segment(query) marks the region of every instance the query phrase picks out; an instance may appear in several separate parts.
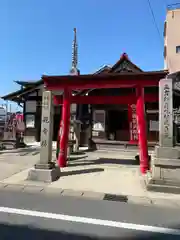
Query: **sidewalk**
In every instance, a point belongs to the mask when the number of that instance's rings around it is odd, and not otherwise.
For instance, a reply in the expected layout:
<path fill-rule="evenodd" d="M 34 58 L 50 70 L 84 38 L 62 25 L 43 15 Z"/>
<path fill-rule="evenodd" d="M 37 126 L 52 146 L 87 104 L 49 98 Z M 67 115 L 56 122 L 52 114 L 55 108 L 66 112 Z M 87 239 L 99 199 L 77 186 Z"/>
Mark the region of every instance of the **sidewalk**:
<path fill-rule="evenodd" d="M 113 152 L 91 152 L 87 153 L 81 152 L 76 155 L 72 155 L 68 167 L 61 170 L 61 178 L 55 182 L 49 184 L 45 183 L 26 181 L 28 172 L 39 159 L 39 147 L 36 148 L 26 149 L 25 148 L 23 154 L 22 151 L 14 153 L 8 152 L 0 155 L 0 166 L 1 170 L 0 179 L 0 190 L 10 190 L 30 192 L 34 192 L 42 194 L 56 194 L 105 200 L 124 201 L 124 202 L 149 205 L 150 204 L 172 207 L 180 207 L 180 195 L 148 192 L 142 183 L 142 179 L 139 173 L 139 166 L 137 166 L 135 160 L 130 160 L 128 156 L 119 155 L 119 153 Z M 53 151 L 53 159 L 55 159 L 55 151 Z"/>

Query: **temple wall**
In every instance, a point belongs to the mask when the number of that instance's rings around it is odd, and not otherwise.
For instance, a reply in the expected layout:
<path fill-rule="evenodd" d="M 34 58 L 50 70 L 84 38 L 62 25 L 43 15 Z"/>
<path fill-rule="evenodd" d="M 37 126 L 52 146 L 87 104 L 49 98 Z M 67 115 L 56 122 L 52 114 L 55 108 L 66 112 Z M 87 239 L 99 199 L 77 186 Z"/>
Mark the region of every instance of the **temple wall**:
<path fill-rule="evenodd" d="M 25 143 L 29 143 L 37 141 L 39 139 L 38 135 L 40 134 L 40 129 L 39 131 L 40 125 L 40 116 L 39 105 L 38 107 L 39 102 L 35 100 L 26 100 L 24 104 L 24 110 L 25 128 L 25 136 L 24 134 Z M 37 97 L 38 95 L 38 90 L 36 90 L 36 91 L 30 94 L 28 95 L 32 97 Z"/>
<path fill-rule="evenodd" d="M 112 105 L 92 105 L 93 111 L 93 121 L 95 121 L 95 117 L 94 112 L 97 111 L 104 111 L 105 120 L 103 124 L 105 124 L 104 129 L 96 130 L 101 125 L 96 124 L 96 129 L 92 128 L 81 132 L 81 145 L 87 145 L 90 135 L 92 135 L 92 138 L 98 139 L 98 138 L 106 140 L 114 139 L 112 135 L 108 137 L 108 120 L 111 110 L 117 111 L 121 112 L 121 117 L 118 114 L 118 118 L 123 119 L 124 125 L 122 128 L 115 132 L 118 141 L 130 141 L 130 127 L 127 125 L 128 119 L 126 119 L 128 107 L 127 105 L 118 105 L 114 104 Z M 27 100 L 24 105 L 25 127 L 26 125 L 25 135 L 25 139 L 29 142 L 40 141 L 41 117 L 41 101 L 43 86 L 40 86 L 32 93 L 28 95 L 34 98 L 34 100 Z M 149 112 L 147 111 L 147 119 L 148 139 L 150 142 L 154 142 L 158 141 L 158 129 L 156 129 L 158 122 L 158 112 L 156 112 L 156 106 L 152 106 L 151 107 L 149 103 L 146 107 L 146 110 L 150 110 Z M 56 136 L 59 128 L 59 124 L 61 112 L 60 107 L 55 106 L 54 109 L 54 122 L 55 128 L 54 126 L 53 140 L 56 140 Z M 71 112 L 74 116 L 76 112 L 76 104 L 71 104 Z M 58 92 L 54 92 L 54 94 L 59 95 L 63 93 L 59 90 Z M 93 91 L 92 93 L 89 95 L 93 95 Z M 36 96 L 38 100 L 35 100 Z M 104 93 L 104 91 L 102 95 L 106 93 Z"/>
<path fill-rule="evenodd" d="M 24 105 L 25 128 L 25 141 L 26 143 L 37 142 L 35 141 L 40 142 L 41 120 L 42 102 L 41 98 L 42 96 L 43 86 L 39 86 L 34 92 L 29 94 L 28 97 L 33 97 L 33 100 L 26 100 L 25 104 Z M 54 124 L 53 137 L 53 141 L 56 141 L 59 128 L 59 124 L 61 116 L 61 106 L 54 106 Z M 72 104 L 71 107 L 71 112 L 75 114 L 76 108 L 76 104 Z M 58 95 L 62 94 L 62 91 L 57 91 L 59 92 L 54 92 L 54 94 Z M 34 98 L 38 97 L 37 98 L 37 99 Z"/>

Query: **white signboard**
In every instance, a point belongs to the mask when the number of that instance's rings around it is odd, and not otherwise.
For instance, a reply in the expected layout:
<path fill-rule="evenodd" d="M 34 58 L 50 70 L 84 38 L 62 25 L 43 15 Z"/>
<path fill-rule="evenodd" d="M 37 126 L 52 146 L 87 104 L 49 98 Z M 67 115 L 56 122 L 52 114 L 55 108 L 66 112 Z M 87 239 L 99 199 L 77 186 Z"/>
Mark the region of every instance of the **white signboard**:
<path fill-rule="evenodd" d="M 105 111 L 103 110 L 95 110 L 93 114 L 93 130 L 98 131 L 105 131 Z"/>
<path fill-rule="evenodd" d="M 33 115 L 26 115 L 26 128 L 34 128 L 35 126 L 35 116 Z"/>

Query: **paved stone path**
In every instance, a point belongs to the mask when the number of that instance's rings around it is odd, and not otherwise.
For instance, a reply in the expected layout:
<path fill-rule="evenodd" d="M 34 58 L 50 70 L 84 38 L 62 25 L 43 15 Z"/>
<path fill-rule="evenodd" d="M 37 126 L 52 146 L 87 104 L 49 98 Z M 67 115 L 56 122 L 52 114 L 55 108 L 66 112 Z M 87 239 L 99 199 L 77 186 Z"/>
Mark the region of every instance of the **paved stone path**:
<path fill-rule="evenodd" d="M 128 203 L 164 205 L 171 207 L 180 207 L 180 195 L 156 193 L 146 191 L 145 187 L 142 183 L 141 177 L 139 173 L 139 167 L 133 159 L 132 161 L 132 156 L 124 155 L 114 152 L 98 152 L 80 153 L 72 156 L 67 167 L 61 170 L 61 176 L 59 180 L 50 184 L 37 182 L 27 181 L 28 172 L 39 159 L 39 148 L 37 147 L 11 152 L 5 152 L 0 155 L 0 166 L 1 170 L 0 179 L 0 190 L 6 191 L 9 190 L 27 192 L 36 192 L 40 194 L 58 194 L 79 197 L 83 197 L 102 200 L 121 201 L 128 202 Z M 55 151 L 53 151 L 53 159 L 55 159 Z"/>

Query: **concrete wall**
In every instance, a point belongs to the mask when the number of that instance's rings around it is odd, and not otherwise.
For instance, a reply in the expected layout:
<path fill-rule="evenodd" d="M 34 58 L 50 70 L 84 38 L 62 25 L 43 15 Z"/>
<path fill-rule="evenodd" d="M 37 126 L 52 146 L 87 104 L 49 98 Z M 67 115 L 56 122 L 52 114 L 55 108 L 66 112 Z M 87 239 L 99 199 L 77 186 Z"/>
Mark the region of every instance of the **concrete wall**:
<path fill-rule="evenodd" d="M 180 52 L 178 53 L 177 54 L 176 49 L 179 45 L 180 47 L 180 9 L 176 9 L 174 10 L 168 10 L 167 12 L 166 19 L 164 27 L 164 51 L 165 69 L 168 69 L 170 73 L 177 72 L 175 71 L 180 71 Z"/>

